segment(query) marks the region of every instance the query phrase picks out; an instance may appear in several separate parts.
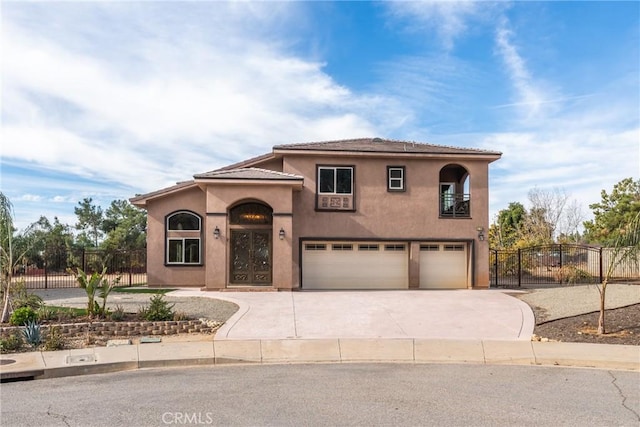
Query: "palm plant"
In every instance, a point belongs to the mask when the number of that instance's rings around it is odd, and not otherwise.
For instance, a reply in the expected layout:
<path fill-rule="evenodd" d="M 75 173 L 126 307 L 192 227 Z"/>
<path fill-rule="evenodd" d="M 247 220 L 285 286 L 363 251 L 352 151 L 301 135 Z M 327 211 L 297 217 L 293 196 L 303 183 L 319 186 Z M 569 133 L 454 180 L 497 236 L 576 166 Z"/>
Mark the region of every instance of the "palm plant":
<path fill-rule="evenodd" d="M 8 322 L 11 309 L 11 287 L 13 280 L 13 273 L 18 265 L 33 244 L 27 243 L 17 254 L 14 244 L 14 221 L 13 206 L 9 199 L 0 191 L 0 282 L 3 295 L 1 322 Z"/>
<path fill-rule="evenodd" d="M 101 273 L 93 272 L 89 277 L 81 268 L 77 268 L 77 272 L 73 272 L 80 287 L 85 290 L 88 299 L 87 306 L 87 315 L 92 319 L 96 313 L 97 302 L 95 301 L 96 293 L 103 286 L 102 284 L 107 268 L 105 267 Z"/>
<path fill-rule="evenodd" d="M 620 229 L 619 233 L 614 242 L 607 267 L 606 272 L 603 277 L 602 283 L 597 286 L 600 298 L 600 309 L 597 334 L 606 334 L 605 321 L 605 306 L 607 285 L 610 281 L 617 267 L 626 262 L 633 263 L 637 267 L 640 262 L 640 213 L 637 213 L 631 221 Z"/>

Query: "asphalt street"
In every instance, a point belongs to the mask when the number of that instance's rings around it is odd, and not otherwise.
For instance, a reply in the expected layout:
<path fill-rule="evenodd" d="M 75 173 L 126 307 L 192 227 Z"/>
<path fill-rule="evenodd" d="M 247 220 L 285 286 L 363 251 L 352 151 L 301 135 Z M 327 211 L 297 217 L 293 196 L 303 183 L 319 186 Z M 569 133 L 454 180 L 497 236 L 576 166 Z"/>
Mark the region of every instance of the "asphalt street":
<path fill-rule="evenodd" d="M 503 426 L 508 425 L 567 426 L 637 426 L 640 421 L 640 374 L 636 372 L 549 367 L 449 365 L 360 364 L 315 364 L 311 365 L 240 365 L 200 368 L 156 369 L 2 384 L 1 422 L 2 426 L 95 426 L 133 425 L 140 426 L 193 425 L 282 426 L 288 425 L 329 426 L 355 425 L 362 426 L 392 425 L 397 426 Z"/>

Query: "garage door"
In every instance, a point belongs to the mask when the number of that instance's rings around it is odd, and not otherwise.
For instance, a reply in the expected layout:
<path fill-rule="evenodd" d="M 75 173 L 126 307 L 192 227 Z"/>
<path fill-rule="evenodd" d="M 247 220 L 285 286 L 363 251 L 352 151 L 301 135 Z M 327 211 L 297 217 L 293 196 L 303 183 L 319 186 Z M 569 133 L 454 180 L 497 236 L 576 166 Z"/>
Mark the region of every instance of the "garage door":
<path fill-rule="evenodd" d="M 420 244 L 420 288 L 433 289 L 453 289 L 468 288 L 468 253 L 467 244 L 458 242 L 432 242 Z"/>
<path fill-rule="evenodd" d="M 368 242 L 304 242 L 302 250 L 302 289 L 408 289 L 408 243 Z"/>

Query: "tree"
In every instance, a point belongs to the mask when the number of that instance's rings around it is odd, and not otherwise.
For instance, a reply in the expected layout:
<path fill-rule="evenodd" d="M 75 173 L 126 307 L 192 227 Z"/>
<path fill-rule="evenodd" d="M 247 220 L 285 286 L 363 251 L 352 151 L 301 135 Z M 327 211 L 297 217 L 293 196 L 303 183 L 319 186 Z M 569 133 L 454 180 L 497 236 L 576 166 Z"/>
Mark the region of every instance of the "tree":
<path fill-rule="evenodd" d="M 527 219 L 527 226 L 532 239 L 541 244 L 548 244 L 553 243 L 556 237 L 556 233 L 564 214 L 565 208 L 569 198 L 564 189 L 556 188 L 552 190 L 546 190 L 538 188 L 533 188 L 528 193 L 528 198 L 531 205 Z"/>
<path fill-rule="evenodd" d="M 530 206 L 528 210 L 519 202 L 511 202 L 507 208 L 499 211 L 496 221 L 489 229 L 489 239 L 491 247 L 502 249 L 509 249 L 552 244 L 557 241 L 578 241 L 580 237 L 578 227 L 584 218 L 579 204 L 576 200 L 570 201 L 568 196 L 564 189 L 555 188 L 551 190 L 535 188 L 527 192 Z"/>
<path fill-rule="evenodd" d="M 23 239 L 29 247 L 24 256 L 24 264 L 35 265 L 39 268 L 43 267 L 45 263 L 51 268 L 64 270 L 66 267 L 67 256 L 74 244 L 74 236 L 69 226 L 61 223 L 57 217 L 54 217 L 53 225 L 46 216 L 41 216 L 38 221 L 31 224 L 28 228 L 28 232 L 16 237 L 16 246 L 22 246 Z"/>
<path fill-rule="evenodd" d="M 489 238 L 490 246 L 496 248 L 512 248 L 520 238 L 521 228 L 526 214 L 526 210 L 522 204 L 518 202 L 511 202 L 507 208 L 498 212 L 496 223 L 491 225 L 489 232 Z"/>
<path fill-rule="evenodd" d="M 600 244 L 606 246 L 611 246 L 619 239 L 621 230 L 633 220 L 640 212 L 640 179 L 635 181 L 631 178 L 626 178 L 615 185 L 610 195 L 604 190 L 601 191 L 601 202 L 588 205 L 592 209 L 595 219 L 584 222 L 586 242 Z"/>
<path fill-rule="evenodd" d="M 106 211 L 104 220 L 102 224 L 102 231 L 107 235 L 102 245 L 103 248 L 108 250 L 123 249 L 131 250 L 144 248 L 146 245 L 146 215 L 144 211 L 131 205 L 127 200 L 114 200 Z"/>
<path fill-rule="evenodd" d="M 0 191 L 0 278 L 3 295 L 2 313 L 0 321 L 4 322 L 8 321 L 11 308 L 10 300 L 11 298 L 11 288 L 14 272 L 30 245 L 25 241 L 25 246 L 19 249 L 14 245 L 15 234 L 13 206 L 9 199 Z"/>
<path fill-rule="evenodd" d="M 101 228 L 103 221 L 103 212 L 101 207 L 92 204 L 92 198 L 86 198 L 79 202 L 79 207 L 74 208 L 74 212 L 78 219 L 78 221 L 75 226 L 77 230 L 82 230 L 82 234 L 79 238 L 79 243 L 83 246 L 89 245 L 98 248 L 99 240 L 102 236 Z"/>
<path fill-rule="evenodd" d="M 617 231 L 617 235 L 616 239 L 611 246 L 611 251 L 609 261 L 601 284 L 597 286 L 600 298 L 600 311 L 598 325 L 598 334 L 602 334 L 606 333 L 605 322 L 605 306 L 607 285 L 616 269 L 620 265 L 626 262 L 634 263 L 637 269 L 640 259 L 640 211 L 626 223 L 621 224 L 621 228 Z"/>

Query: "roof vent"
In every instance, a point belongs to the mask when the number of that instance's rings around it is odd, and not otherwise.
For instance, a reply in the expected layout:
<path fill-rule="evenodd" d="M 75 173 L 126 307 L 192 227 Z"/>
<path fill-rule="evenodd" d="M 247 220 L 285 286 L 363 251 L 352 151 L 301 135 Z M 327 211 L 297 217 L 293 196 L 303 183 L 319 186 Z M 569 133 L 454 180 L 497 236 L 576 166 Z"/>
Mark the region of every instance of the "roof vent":
<path fill-rule="evenodd" d="M 372 142 L 379 143 L 383 142 L 383 139 L 378 137 L 376 137 L 372 139 Z"/>

